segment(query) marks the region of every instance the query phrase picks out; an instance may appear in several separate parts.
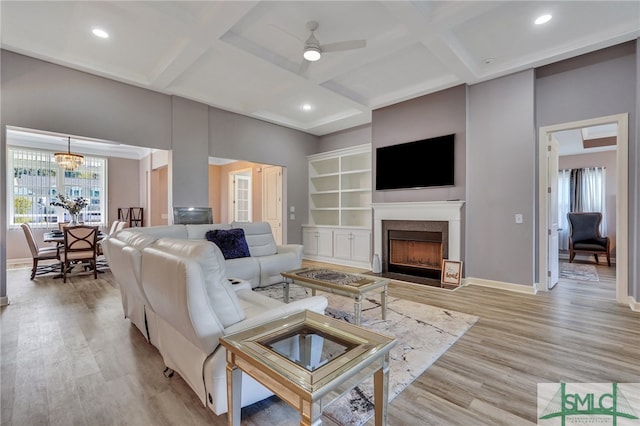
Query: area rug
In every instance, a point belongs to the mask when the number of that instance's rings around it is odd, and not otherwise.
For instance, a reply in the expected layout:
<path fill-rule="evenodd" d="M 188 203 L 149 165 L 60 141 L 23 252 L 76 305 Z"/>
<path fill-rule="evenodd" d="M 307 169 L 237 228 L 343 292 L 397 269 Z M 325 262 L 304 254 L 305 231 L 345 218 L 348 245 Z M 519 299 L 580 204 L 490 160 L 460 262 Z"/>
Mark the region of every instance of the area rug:
<path fill-rule="evenodd" d="M 374 294 L 363 301 L 362 314 L 362 326 L 397 338 L 397 343 L 390 353 L 389 402 L 418 377 L 464 334 L 478 319 L 479 317 L 395 298 L 387 298 L 387 320 L 381 320 L 381 309 L 378 294 Z M 325 409 L 323 414 L 332 421 L 342 426 L 361 426 L 374 415 L 373 380 L 368 379 Z M 353 301 L 349 298 L 318 292 L 317 294 L 326 296 L 329 301 L 326 314 L 354 324 Z M 281 285 L 274 285 L 269 287 L 255 290 L 278 300 L 283 300 L 283 290 Z M 290 288 L 290 300 L 310 297 L 311 290 L 292 284 Z"/>
<path fill-rule="evenodd" d="M 599 282 L 599 277 L 595 265 L 581 264 L 572 263 L 564 262 L 560 262 L 560 278 L 580 281 L 595 282 Z"/>

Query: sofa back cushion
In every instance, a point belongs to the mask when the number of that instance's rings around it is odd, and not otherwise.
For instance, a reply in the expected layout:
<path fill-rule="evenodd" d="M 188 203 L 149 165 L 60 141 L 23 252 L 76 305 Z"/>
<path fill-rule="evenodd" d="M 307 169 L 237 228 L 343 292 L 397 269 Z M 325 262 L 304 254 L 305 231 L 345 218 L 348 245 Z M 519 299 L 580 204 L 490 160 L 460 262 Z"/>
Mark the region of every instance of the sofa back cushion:
<path fill-rule="evenodd" d="M 197 262 L 202 270 L 206 290 L 212 308 L 220 322 L 226 327 L 244 319 L 245 314 L 233 288 L 227 279 L 224 259 L 218 247 L 205 240 L 187 240 L 160 238 L 152 245 L 155 249 Z"/>
<path fill-rule="evenodd" d="M 234 228 L 227 230 L 219 229 L 208 231 L 205 236 L 207 240 L 215 244 L 221 251 L 225 259 L 233 259 L 249 257 L 251 256 L 245 237 L 244 230 L 240 228 Z"/>
<path fill-rule="evenodd" d="M 232 225 L 228 224 L 189 224 L 185 225 L 188 237 L 188 239 L 197 240 L 201 240 L 206 238 L 205 236 L 208 231 L 218 229 L 230 229 Z"/>
<path fill-rule="evenodd" d="M 170 238 L 187 238 L 187 233 L 185 225 L 161 225 L 157 226 L 143 227 L 138 227 L 126 228 L 116 234 L 119 238 L 121 232 L 135 232 L 157 238 L 165 237 Z"/>
<path fill-rule="evenodd" d="M 140 251 L 154 243 L 158 239 L 155 236 L 147 234 L 132 230 L 128 228 L 117 233 L 116 237 L 110 237 L 118 240 L 129 246 L 130 246 Z"/>
<path fill-rule="evenodd" d="M 259 256 L 272 255 L 277 253 L 277 247 L 272 233 L 271 226 L 266 222 L 256 222 L 252 223 L 244 222 L 232 222 L 232 228 L 241 228 L 244 230 L 245 236 L 251 256 Z"/>

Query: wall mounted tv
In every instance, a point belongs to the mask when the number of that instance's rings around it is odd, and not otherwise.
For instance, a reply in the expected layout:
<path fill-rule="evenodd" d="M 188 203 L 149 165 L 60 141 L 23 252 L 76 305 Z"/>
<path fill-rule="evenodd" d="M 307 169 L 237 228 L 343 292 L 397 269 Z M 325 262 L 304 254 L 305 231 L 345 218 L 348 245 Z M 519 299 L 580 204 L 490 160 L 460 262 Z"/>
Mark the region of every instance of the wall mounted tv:
<path fill-rule="evenodd" d="M 454 186 L 455 134 L 443 136 L 389 146 L 377 148 L 376 153 L 376 190 L 382 190 L 423 188 L 441 186 Z"/>

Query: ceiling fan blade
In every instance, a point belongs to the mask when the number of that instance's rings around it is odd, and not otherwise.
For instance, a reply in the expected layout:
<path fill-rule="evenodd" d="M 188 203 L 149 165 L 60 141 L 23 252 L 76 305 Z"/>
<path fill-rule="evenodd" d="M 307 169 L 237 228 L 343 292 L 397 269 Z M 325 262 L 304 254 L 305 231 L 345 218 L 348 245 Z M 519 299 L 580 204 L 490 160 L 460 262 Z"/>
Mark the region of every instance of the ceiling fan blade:
<path fill-rule="evenodd" d="M 329 52 L 342 51 L 362 48 L 366 47 L 366 40 L 349 40 L 351 41 L 346 41 L 331 43 L 325 45 L 321 45 L 321 50 L 324 52 Z"/>

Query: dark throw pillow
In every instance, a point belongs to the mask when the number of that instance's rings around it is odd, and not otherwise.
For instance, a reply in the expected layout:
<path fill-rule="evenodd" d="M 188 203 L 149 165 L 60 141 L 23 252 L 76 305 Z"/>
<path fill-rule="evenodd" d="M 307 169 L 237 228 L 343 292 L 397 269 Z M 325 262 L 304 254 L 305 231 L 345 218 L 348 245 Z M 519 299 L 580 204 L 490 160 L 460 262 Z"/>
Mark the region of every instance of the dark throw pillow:
<path fill-rule="evenodd" d="M 225 259 L 232 259 L 246 257 L 250 257 L 250 254 L 243 229 L 239 228 L 232 228 L 234 229 L 225 230 L 219 229 L 207 231 L 205 235 L 206 239 L 219 247 Z"/>

